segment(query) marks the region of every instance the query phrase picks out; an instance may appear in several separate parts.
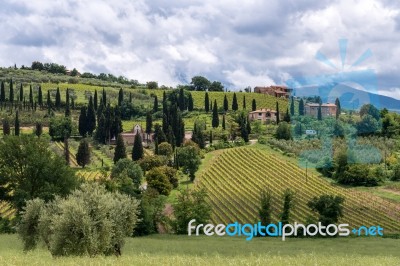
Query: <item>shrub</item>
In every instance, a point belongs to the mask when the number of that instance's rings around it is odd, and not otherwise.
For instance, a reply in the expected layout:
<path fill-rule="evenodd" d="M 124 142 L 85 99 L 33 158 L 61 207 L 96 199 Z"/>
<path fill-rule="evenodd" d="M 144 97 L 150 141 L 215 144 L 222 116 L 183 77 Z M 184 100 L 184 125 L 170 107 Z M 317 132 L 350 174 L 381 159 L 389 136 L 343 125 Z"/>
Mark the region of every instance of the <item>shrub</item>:
<path fill-rule="evenodd" d="M 34 248 L 40 238 L 45 242 L 49 250 L 53 256 L 83 255 L 93 256 L 102 255 L 121 254 L 121 249 L 124 244 L 124 237 L 131 235 L 137 222 L 137 215 L 139 202 L 126 195 L 107 192 L 104 187 L 96 183 L 87 183 L 82 185 L 80 189 L 76 190 L 65 199 L 57 198 L 52 202 L 45 204 L 40 200 L 34 200 L 28 201 L 25 210 L 22 215 L 21 224 L 19 229 L 19 233 L 24 242 L 24 247 L 26 250 Z"/>

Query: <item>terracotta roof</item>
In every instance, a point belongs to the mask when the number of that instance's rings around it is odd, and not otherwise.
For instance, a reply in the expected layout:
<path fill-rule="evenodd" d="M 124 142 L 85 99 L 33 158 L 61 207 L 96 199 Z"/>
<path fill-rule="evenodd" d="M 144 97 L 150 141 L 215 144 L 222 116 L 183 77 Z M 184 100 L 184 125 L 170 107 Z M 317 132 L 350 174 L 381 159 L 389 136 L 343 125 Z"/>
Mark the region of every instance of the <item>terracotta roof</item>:
<path fill-rule="evenodd" d="M 250 112 L 250 114 L 255 113 L 266 113 L 268 112 L 273 113 L 277 113 L 275 112 L 277 111 L 273 110 L 263 108 L 255 111 Z"/>

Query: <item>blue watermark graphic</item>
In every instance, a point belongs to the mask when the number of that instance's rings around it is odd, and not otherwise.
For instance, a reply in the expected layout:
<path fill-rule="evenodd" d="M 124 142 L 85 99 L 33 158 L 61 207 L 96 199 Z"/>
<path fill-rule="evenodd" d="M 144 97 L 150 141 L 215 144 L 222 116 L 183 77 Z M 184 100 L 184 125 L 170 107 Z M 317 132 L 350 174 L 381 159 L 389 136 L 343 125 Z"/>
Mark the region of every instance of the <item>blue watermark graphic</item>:
<path fill-rule="evenodd" d="M 265 237 L 265 236 L 274 237 L 280 237 L 284 242 L 287 237 L 295 237 L 299 236 L 310 237 L 316 236 L 331 237 L 336 236 L 345 237 L 351 235 L 351 233 L 356 236 L 383 236 L 383 228 L 378 225 L 376 226 L 362 226 L 351 229 L 349 224 L 330 224 L 325 226 L 318 222 L 318 224 L 309 224 L 305 225 L 300 223 L 295 222 L 294 224 L 284 224 L 281 222 L 264 225 L 260 222 L 253 224 L 246 223 L 245 225 L 238 222 L 231 223 L 226 225 L 222 224 L 215 225 L 211 224 L 201 224 L 195 225 L 196 221 L 197 220 L 193 219 L 188 223 L 188 237 L 193 235 L 198 236 L 202 234 L 209 236 L 245 236 L 247 242 L 258 236 Z"/>

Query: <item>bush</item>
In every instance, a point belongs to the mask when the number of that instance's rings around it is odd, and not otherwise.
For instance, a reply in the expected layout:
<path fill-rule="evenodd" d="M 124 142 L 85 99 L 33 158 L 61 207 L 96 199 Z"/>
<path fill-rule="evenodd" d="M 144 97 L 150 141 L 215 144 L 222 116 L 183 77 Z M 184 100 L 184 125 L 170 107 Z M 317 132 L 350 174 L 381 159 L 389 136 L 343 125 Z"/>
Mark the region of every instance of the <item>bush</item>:
<path fill-rule="evenodd" d="M 148 187 L 156 190 L 159 194 L 168 196 L 170 193 L 172 189 L 172 184 L 171 184 L 167 175 L 161 167 L 157 167 L 147 172 L 146 177 Z"/>
<path fill-rule="evenodd" d="M 138 220 L 137 217 L 139 202 L 126 195 L 107 192 L 104 187 L 96 183 L 87 183 L 82 185 L 80 189 L 76 190 L 65 199 L 57 198 L 53 201 L 46 204 L 41 200 L 32 200 L 28 201 L 25 210 L 22 214 L 21 225 L 19 228 L 19 233 L 24 242 L 24 246 L 25 250 L 33 249 L 36 245 L 39 239 L 42 239 L 53 256 L 84 255 L 94 256 L 101 255 L 121 254 L 121 249 L 124 244 L 124 237 L 131 235 Z"/>

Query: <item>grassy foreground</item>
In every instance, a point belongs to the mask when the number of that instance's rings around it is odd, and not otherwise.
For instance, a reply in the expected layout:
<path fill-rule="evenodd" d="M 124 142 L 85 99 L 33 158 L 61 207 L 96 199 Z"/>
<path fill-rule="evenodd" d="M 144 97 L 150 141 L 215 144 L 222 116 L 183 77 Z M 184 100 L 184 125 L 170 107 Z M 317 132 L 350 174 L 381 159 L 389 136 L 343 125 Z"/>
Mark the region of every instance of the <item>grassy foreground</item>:
<path fill-rule="evenodd" d="M 252 265 L 256 264 L 275 265 L 400 265 L 400 240 L 376 238 L 347 238 L 325 239 L 289 239 L 284 242 L 277 238 L 257 239 L 246 241 L 242 238 L 220 237 L 195 237 L 167 235 L 159 235 L 147 237 L 128 239 L 120 258 L 112 256 L 91 258 L 85 257 L 70 257 L 53 259 L 47 249 L 41 248 L 24 254 L 22 250 L 22 244 L 16 235 L 0 235 L 0 265 L 190 265 Z"/>

